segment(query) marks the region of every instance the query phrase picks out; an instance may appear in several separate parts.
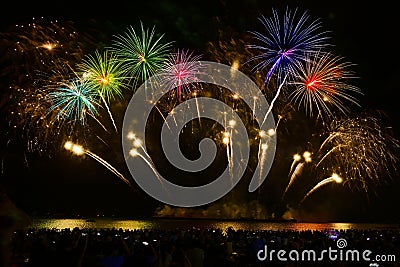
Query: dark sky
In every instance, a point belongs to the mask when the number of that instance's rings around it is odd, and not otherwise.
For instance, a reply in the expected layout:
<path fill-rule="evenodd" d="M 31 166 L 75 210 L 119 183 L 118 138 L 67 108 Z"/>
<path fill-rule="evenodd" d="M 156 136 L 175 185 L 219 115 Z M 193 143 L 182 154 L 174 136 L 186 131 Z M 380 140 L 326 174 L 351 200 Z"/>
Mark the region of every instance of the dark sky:
<path fill-rule="evenodd" d="M 297 7 L 301 10 L 307 10 L 313 18 L 320 17 L 325 29 L 331 31 L 333 51 L 355 64 L 355 71 L 360 78 L 355 83 L 365 92 L 360 104 L 367 110 L 381 110 L 387 114 L 387 124 L 393 126 L 397 139 L 400 135 L 397 91 L 400 74 L 399 61 L 400 57 L 397 51 L 398 13 L 389 1 L 363 1 L 358 4 L 353 1 L 272 1 L 257 0 L 245 1 L 159 1 L 117 1 L 90 3 L 86 6 L 77 1 L 59 1 L 51 3 L 31 1 L 20 5 L 18 1 L 11 1 L 8 9 L 2 9 L 0 18 L 2 31 L 6 31 L 12 24 L 29 22 L 31 18 L 41 16 L 74 21 L 79 32 L 96 32 L 101 41 L 105 42 L 114 34 L 118 34 L 129 25 L 138 25 L 139 21 L 155 25 L 157 30 L 164 33 L 166 39 L 175 41 L 175 46 L 191 48 L 202 54 L 208 42 L 217 40 L 219 29 L 234 34 L 233 38 L 240 36 L 248 30 L 261 29 L 258 16 L 271 14 L 271 8 Z M 81 159 L 64 152 L 40 155 L 20 152 L 25 144 L 16 142 L 5 149 L 2 145 L 3 170 L 0 176 L 0 180 L 16 203 L 31 214 L 41 214 L 45 212 L 83 214 L 96 214 L 101 213 L 132 216 L 139 215 L 152 215 L 155 208 L 161 204 L 148 196 L 138 188 L 132 191 L 114 175 L 97 162 L 89 158 Z M 316 195 L 323 201 L 305 208 L 305 212 L 312 214 L 306 218 L 336 220 L 400 220 L 400 207 L 394 203 L 400 203 L 400 183 L 397 176 L 394 181 L 377 189 L 379 194 L 370 196 L 369 203 L 362 194 L 334 188 L 323 196 Z M 104 158 L 113 162 L 118 170 L 125 175 L 130 175 L 125 165 L 116 155 L 122 151 L 117 142 L 96 148 Z M 266 189 L 265 198 L 260 199 L 271 210 L 281 205 L 274 194 Z"/>

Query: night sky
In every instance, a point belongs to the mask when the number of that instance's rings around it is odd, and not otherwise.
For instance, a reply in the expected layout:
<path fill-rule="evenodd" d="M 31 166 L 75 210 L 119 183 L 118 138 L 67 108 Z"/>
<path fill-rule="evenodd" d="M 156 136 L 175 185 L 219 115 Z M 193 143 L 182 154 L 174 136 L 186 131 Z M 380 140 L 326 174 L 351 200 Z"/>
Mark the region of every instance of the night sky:
<path fill-rule="evenodd" d="M 351 1 L 266 1 L 260 0 L 240 1 L 204 1 L 112 1 L 105 3 L 93 3 L 83 6 L 77 1 L 59 1 L 50 5 L 46 3 L 32 1 L 21 5 L 16 1 L 10 2 L 11 7 L 0 12 L 1 31 L 5 32 L 14 24 L 31 22 L 32 17 L 44 16 L 64 21 L 72 21 L 78 32 L 92 36 L 92 48 L 110 41 L 113 35 L 122 33 L 128 25 L 138 26 L 141 20 L 146 25 L 155 25 L 156 32 L 165 33 L 164 38 L 168 41 L 174 41 L 174 47 L 184 47 L 203 55 L 204 60 L 208 59 L 207 49 L 210 42 L 218 42 L 219 38 L 241 39 L 249 30 L 262 30 L 258 17 L 262 15 L 270 16 L 272 7 L 282 11 L 286 6 L 308 11 L 312 18 L 320 18 L 324 29 L 330 31 L 332 51 L 355 64 L 354 70 L 360 78 L 353 82 L 364 91 L 364 95 L 359 97 L 362 110 L 384 113 L 386 126 L 392 126 L 396 139 L 400 138 L 400 118 L 397 110 L 400 70 L 399 63 L 400 57 L 397 49 L 398 15 L 390 1 L 363 2 L 359 5 Z M 103 166 L 89 157 L 83 158 L 74 156 L 61 149 L 62 144 L 55 144 L 51 153 L 26 153 L 25 143 L 17 138 L 10 142 L 7 133 L 8 122 L 4 114 L 2 118 L 2 171 L 0 175 L 0 182 L 14 202 L 31 215 L 56 214 L 91 216 L 99 214 L 122 216 L 150 216 L 163 204 L 150 197 L 138 187 L 131 189 Z M 329 187 L 315 194 L 312 201 L 307 202 L 299 216 L 305 220 L 356 221 L 400 221 L 400 178 L 398 174 L 391 180 L 376 187 L 377 194 L 365 196 L 364 192 L 348 190 L 344 187 Z M 223 198 L 219 203 L 240 203 L 257 199 L 269 211 L 284 212 L 286 203 L 280 203 L 278 191 L 283 190 L 278 180 L 283 177 L 294 151 L 286 146 L 280 153 L 287 153 L 288 160 L 274 163 L 276 170 L 265 181 L 259 192 L 245 193 L 249 180 L 240 183 L 236 191 Z M 115 136 L 105 136 L 104 142 L 91 147 L 125 175 L 130 176 L 122 156 L 121 137 Z M 313 125 L 299 115 L 298 124 L 293 122 L 286 128 L 289 132 L 304 125 L 309 128 L 301 135 L 290 135 L 290 141 L 281 141 L 287 145 L 291 143 L 305 145 L 311 134 Z M 122 125 L 124 113 L 123 107 L 116 105 L 114 109 L 118 124 Z M 0 103 L 0 112 L 6 114 L 8 93 L 3 93 Z M 8 82 L 3 74 L 0 85 L 4 88 Z"/>

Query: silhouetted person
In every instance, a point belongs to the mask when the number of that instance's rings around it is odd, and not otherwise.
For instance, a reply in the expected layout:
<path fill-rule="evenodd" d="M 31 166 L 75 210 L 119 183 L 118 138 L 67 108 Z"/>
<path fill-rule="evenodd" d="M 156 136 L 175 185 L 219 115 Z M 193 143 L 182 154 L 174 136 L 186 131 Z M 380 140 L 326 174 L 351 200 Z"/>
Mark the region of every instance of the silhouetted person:
<path fill-rule="evenodd" d="M 197 239 L 196 239 L 192 241 L 186 254 L 190 262 L 192 267 L 203 267 L 204 265 L 204 261 L 205 253 L 200 241 Z"/>

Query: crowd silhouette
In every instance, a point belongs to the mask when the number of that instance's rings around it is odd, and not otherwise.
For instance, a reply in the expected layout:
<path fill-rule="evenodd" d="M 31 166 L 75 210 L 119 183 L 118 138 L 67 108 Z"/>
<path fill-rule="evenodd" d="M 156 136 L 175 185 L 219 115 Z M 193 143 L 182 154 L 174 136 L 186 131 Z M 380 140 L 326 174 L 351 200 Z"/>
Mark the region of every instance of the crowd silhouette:
<path fill-rule="evenodd" d="M 399 229 L 387 230 L 358 230 L 354 229 L 344 230 L 306 230 L 302 231 L 290 230 L 235 230 L 231 228 L 224 229 L 194 228 L 156 229 L 142 229 L 132 230 L 111 228 L 99 229 L 91 229 L 67 228 L 63 229 L 29 228 L 14 231 L 11 243 L 11 267 L 18 267 L 65 267 L 85 266 L 92 267 L 126 267 L 130 266 L 151 267 L 226 267 L 247 266 L 251 267 L 272 266 L 400 266 L 399 261 L 400 233 Z M 276 257 L 260 260 L 256 254 L 267 246 L 269 251 L 313 250 L 317 252 L 330 248 L 338 249 L 337 242 L 340 238 L 347 241 L 347 249 L 368 250 L 373 251 L 369 258 L 374 259 L 374 255 L 385 255 L 386 263 L 366 262 L 362 259 L 349 261 L 341 260 L 333 260 L 327 257 L 321 260 L 314 261 L 310 259 L 301 261 L 281 261 Z"/>

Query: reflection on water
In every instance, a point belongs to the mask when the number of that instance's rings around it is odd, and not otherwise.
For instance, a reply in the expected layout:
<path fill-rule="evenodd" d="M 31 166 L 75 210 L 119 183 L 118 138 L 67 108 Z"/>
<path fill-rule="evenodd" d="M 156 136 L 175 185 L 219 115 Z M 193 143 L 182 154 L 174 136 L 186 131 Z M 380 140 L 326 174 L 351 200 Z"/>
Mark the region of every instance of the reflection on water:
<path fill-rule="evenodd" d="M 395 224 L 383 224 L 361 223 L 313 223 L 291 222 L 271 222 L 249 221 L 229 221 L 207 220 L 187 220 L 159 219 L 137 220 L 110 219 L 98 218 L 93 221 L 82 219 L 49 219 L 35 218 L 29 227 L 39 228 L 58 229 L 73 228 L 77 227 L 81 229 L 88 228 L 95 228 L 99 229 L 106 228 L 120 228 L 129 230 L 142 229 L 162 229 L 185 228 L 212 228 L 225 230 L 230 227 L 236 230 L 271 230 L 275 231 L 280 230 L 294 230 L 298 231 L 309 230 L 315 230 L 336 229 L 340 230 L 353 229 L 399 229 L 399 226 Z"/>
<path fill-rule="evenodd" d="M 77 227 L 81 229 L 88 228 L 95 228 L 99 229 L 103 228 L 130 229 L 130 230 L 137 229 L 153 228 L 151 221 L 133 220 L 126 220 L 104 219 L 98 219 L 94 221 L 88 221 L 84 219 L 33 219 L 33 223 L 29 227 L 39 228 L 43 228 L 54 229 L 52 228 L 61 229 L 69 228 L 71 229 Z"/>

